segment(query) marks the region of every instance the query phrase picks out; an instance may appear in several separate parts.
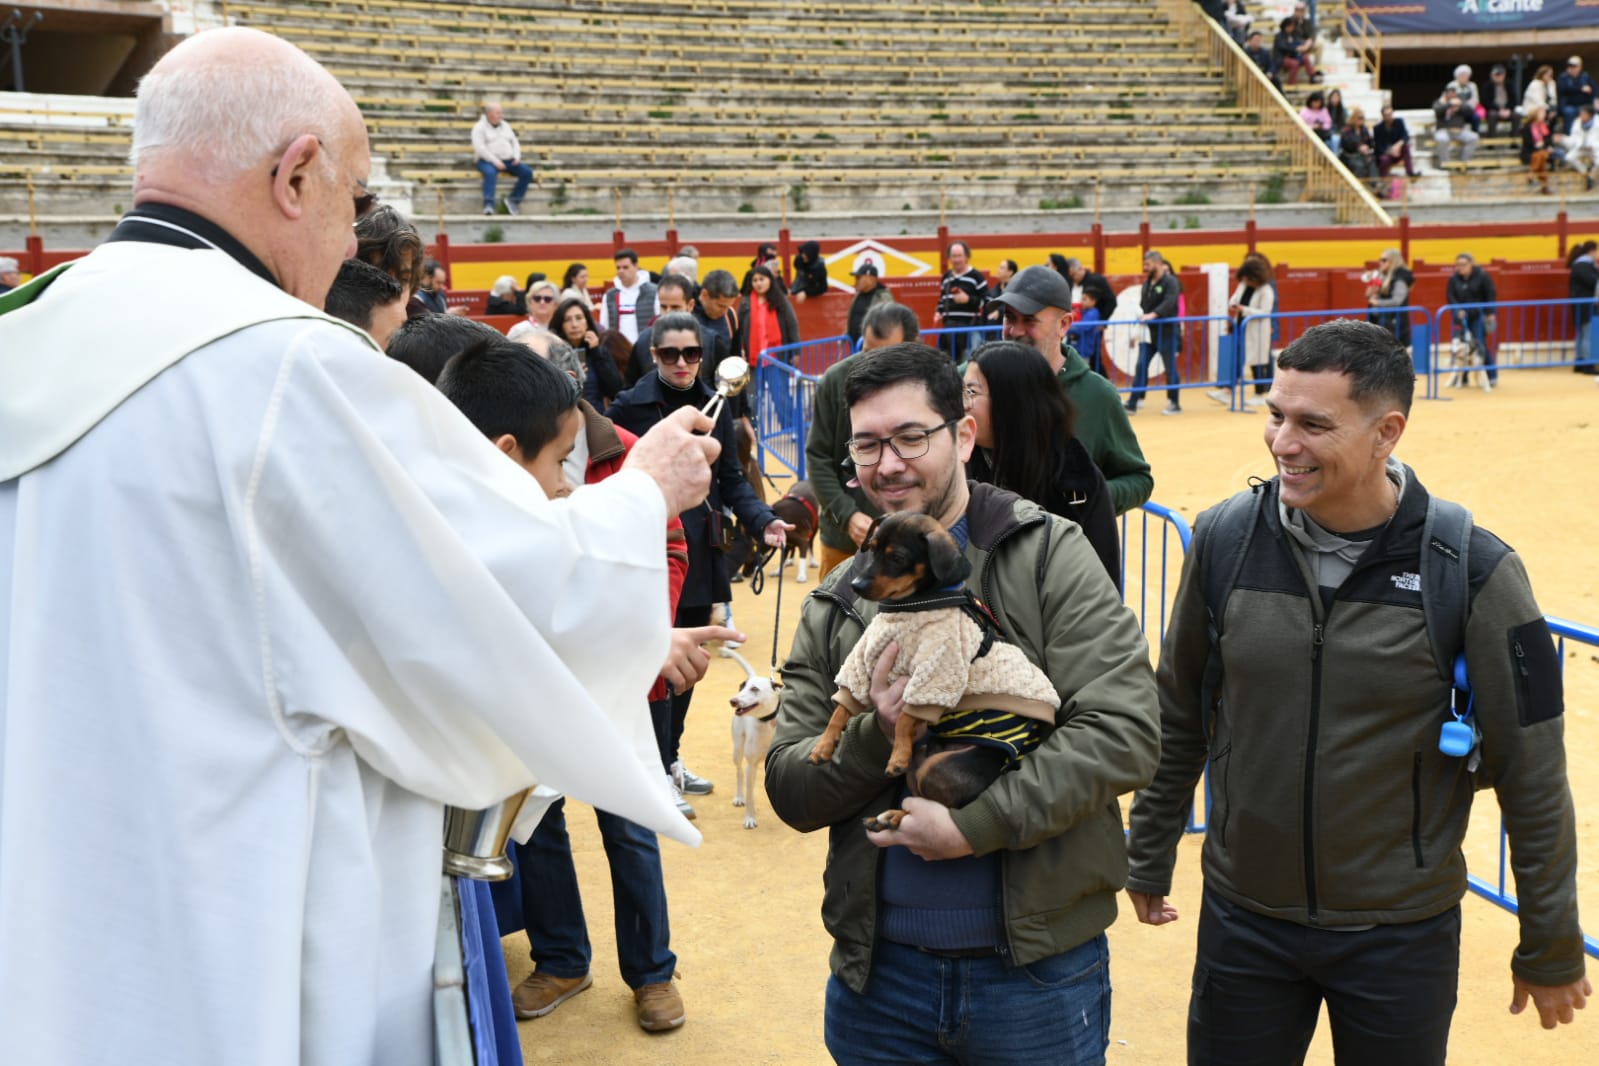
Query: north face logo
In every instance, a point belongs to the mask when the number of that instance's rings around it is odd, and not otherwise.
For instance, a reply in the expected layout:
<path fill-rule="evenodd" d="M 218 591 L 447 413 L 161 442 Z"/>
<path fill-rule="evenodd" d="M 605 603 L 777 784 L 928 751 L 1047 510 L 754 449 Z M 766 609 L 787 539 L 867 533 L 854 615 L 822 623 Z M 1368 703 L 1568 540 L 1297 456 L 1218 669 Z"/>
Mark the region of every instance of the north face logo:
<path fill-rule="evenodd" d="M 1419 574 L 1406 572 L 1398 574 L 1391 575 L 1390 579 L 1398 589 L 1417 592 L 1421 591 L 1421 579 Z"/>

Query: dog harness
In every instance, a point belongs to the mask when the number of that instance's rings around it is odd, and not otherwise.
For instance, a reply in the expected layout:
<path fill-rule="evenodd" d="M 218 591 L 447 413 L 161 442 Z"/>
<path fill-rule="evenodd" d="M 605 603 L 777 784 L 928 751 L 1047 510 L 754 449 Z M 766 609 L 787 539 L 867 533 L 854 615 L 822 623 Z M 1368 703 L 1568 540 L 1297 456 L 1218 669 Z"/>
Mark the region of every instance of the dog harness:
<path fill-rule="evenodd" d="M 790 493 L 783 498 L 787 500 L 792 500 L 800 503 L 811 516 L 812 522 L 814 528 L 819 528 L 819 515 L 816 505 L 809 501 L 799 496 Z"/>

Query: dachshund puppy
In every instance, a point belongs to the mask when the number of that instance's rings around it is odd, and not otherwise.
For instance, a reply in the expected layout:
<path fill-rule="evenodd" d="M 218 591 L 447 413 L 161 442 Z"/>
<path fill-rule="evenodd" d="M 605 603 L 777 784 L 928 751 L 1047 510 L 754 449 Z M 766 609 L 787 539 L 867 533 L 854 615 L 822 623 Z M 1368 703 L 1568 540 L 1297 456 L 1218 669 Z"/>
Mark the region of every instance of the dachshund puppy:
<path fill-rule="evenodd" d="M 1001 640 L 996 621 L 963 585 L 971 569 L 955 539 L 934 519 L 921 514 L 894 514 L 875 522 L 851 568 L 851 588 L 861 597 L 879 602 L 878 611 L 838 673 L 834 714 L 808 757 L 815 764 L 831 759 L 850 715 L 868 710 L 871 671 L 889 642 L 900 646 L 889 678 L 909 677 L 886 774 L 896 775 L 910 768 L 916 734 L 923 725 L 933 726 L 910 785 L 917 794 L 966 802 L 996 777 L 993 751 L 999 751 L 1001 769 L 1036 746 L 1045 725 L 1052 725 L 1061 700 L 1047 677 L 1015 646 Z"/>

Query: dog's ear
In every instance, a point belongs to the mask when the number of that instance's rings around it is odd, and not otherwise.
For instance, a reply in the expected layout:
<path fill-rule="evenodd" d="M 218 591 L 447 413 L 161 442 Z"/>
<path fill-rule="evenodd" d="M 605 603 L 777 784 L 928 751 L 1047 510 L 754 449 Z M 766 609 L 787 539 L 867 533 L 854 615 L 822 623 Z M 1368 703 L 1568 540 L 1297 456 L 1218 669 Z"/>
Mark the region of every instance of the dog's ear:
<path fill-rule="evenodd" d="M 938 587 L 945 587 L 963 582 L 971 574 L 971 566 L 962 553 L 957 541 L 943 529 L 929 530 L 926 536 L 929 565 Z"/>
<path fill-rule="evenodd" d="M 773 688 L 780 690 L 785 687 L 782 681 L 774 678 L 772 681 Z"/>

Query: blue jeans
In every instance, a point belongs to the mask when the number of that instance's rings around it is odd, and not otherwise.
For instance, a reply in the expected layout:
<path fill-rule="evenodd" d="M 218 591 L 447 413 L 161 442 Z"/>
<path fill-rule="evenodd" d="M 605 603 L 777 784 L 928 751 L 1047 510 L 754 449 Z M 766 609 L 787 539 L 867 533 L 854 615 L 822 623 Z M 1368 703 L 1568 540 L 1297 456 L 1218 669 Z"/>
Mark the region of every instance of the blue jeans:
<path fill-rule="evenodd" d="M 964 1066 L 1098 1066 L 1106 1061 L 1111 1003 L 1107 938 L 1102 934 L 1076 948 L 1024 966 L 1013 966 L 1003 957 L 949 958 L 879 939 L 874 948 L 870 976 L 864 993 L 856 993 L 834 975 L 827 984 L 824 1028 L 826 1047 L 839 1065 L 949 1063 Z"/>
<path fill-rule="evenodd" d="M 1482 356 L 1486 371 L 1488 382 L 1497 383 L 1496 356 L 1489 346 L 1486 331 L 1486 314 L 1479 312 L 1456 313 L 1453 317 L 1453 325 L 1456 333 L 1466 332 L 1474 339 Z"/>
<path fill-rule="evenodd" d="M 505 174 L 516 176 L 517 181 L 509 199 L 513 204 L 520 204 L 533 177 L 533 170 L 528 164 L 521 162 L 513 164 L 505 160 L 506 165 Z M 492 207 L 495 202 L 497 178 L 500 173 L 492 164 L 478 159 L 475 164 L 482 175 L 482 195 L 484 207 Z"/>
<path fill-rule="evenodd" d="M 1134 391 L 1129 398 L 1129 406 L 1136 407 L 1146 394 L 1150 361 L 1157 351 L 1162 355 L 1164 366 L 1164 375 L 1168 384 L 1167 395 L 1171 405 L 1180 405 L 1180 374 L 1177 363 L 1176 332 L 1173 327 L 1153 327 L 1155 341 L 1141 343 L 1133 384 Z"/>
<path fill-rule="evenodd" d="M 1575 338 L 1575 362 L 1580 365 L 1589 365 L 1593 359 L 1590 352 L 1591 338 L 1591 322 L 1593 315 L 1593 305 L 1588 303 L 1574 304 Z"/>
<path fill-rule="evenodd" d="M 610 868 L 614 902 L 616 939 L 620 974 L 631 989 L 671 980 L 677 959 L 669 947 L 669 922 L 660 853 L 654 833 L 605 811 L 595 812 Z M 551 806 L 527 843 L 515 849 L 524 913 L 536 968 L 557 977 L 574 978 L 589 973 L 592 955 L 561 798 Z"/>

